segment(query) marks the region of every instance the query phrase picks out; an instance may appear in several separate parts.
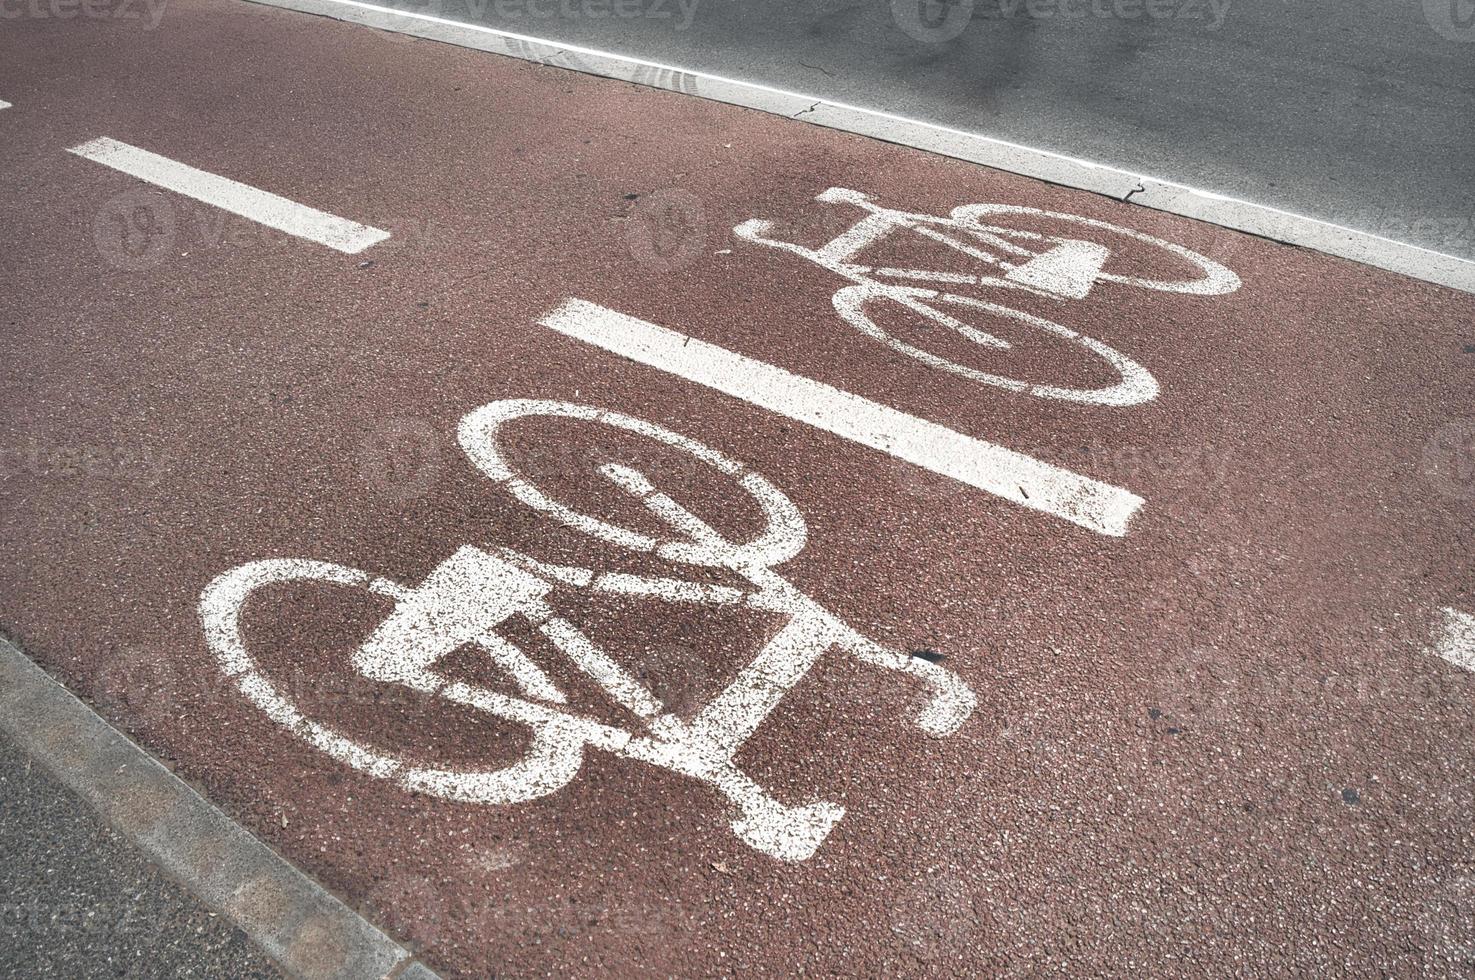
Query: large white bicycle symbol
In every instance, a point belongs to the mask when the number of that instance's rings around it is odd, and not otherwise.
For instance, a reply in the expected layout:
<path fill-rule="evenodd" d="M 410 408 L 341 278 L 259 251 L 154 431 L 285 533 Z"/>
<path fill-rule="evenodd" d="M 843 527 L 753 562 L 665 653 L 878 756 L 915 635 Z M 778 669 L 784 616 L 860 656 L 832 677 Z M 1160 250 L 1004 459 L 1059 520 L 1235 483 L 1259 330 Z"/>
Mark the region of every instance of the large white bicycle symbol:
<path fill-rule="evenodd" d="M 1227 294 L 1239 288 L 1241 280 L 1225 266 L 1176 244 L 1096 219 L 992 202 L 956 206 L 946 218 L 878 206 L 860 191 L 832 187 L 815 197 L 820 203 L 857 205 L 866 212 L 857 223 L 817 249 L 769 237 L 774 223 L 756 218 L 737 226 L 733 232 L 743 240 L 796 254 L 853 282 L 834 293 L 833 304 L 842 318 L 856 329 L 921 362 L 982 383 L 1042 397 L 1095 404 L 1126 406 L 1153 400 L 1159 386 L 1149 371 L 1117 350 L 1054 321 L 984 299 L 916 283 L 933 283 L 951 290 L 970 288 L 1024 292 L 1059 301 L 1084 298 L 1098 282 L 1162 291 L 1206 295 Z M 906 310 L 984 347 L 1007 351 L 1010 342 L 958 319 L 966 311 L 1010 320 L 1074 343 L 1107 363 L 1120 379 L 1106 388 L 1088 389 L 1035 384 L 961 364 L 904 341 L 877 324 L 876 311 L 889 306 L 892 314 Z M 1113 251 L 1097 241 L 991 223 L 1011 214 L 1079 226 L 1083 235 L 1131 240 L 1165 252 L 1178 264 L 1194 270 L 1188 279 L 1155 279 L 1106 271 Z M 894 233 L 908 231 L 961 253 L 984 270 L 975 274 L 924 269 L 878 267 L 854 261 L 861 252 Z"/>
<path fill-rule="evenodd" d="M 511 804 L 552 794 L 578 775 L 587 746 L 658 766 L 707 784 L 736 806 L 732 829 L 747 844 L 778 859 L 800 861 L 812 855 L 845 811 L 830 801 L 786 806 L 738 769 L 733 759 L 746 740 L 823 655 L 834 648 L 876 667 L 908 674 L 925 687 L 930 697 L 914 721 L 924 732 L 941 738 L 959 728 L 975 707 L 975 695 L 951 671 L 882 646 L 857 632 L 786 580 L 774 568 L 799 554 L 806 542 L 806 523 L 793 502 L 764 477 L 699 442 L 631 416 L 564 402 L 504 399 L 472 411 L 459 424 L 459 442 L 475 466 L 525 504 L 599 540 L 683 564 L 730 570 L 746 580 L 750 589 L 549 564 L 512 550 L 462 546 L 414 588 L 340 564 L 302 559 L 270 559 L 245 563 L 217 577 L 201 594 L 201 617 L 210 647 L 246 697 L 276 721 L 327 754 L 362 772 L 440 797 L 473 803 Z M 239 619 L 247 602 L 263 586 L 310 581 L 368 590 L 395 600 L 394 610 L 353 654 L 352 666 L 366 678 L 435 695 L 527 727 L 532 735 L 523 758 L 505 768 L 473 771 L 427 766 L 343 735 L 304 715 L 276 689 L 246 648 Z M 731 542 L 631 467 L 606 463 L 601 475 L 642 503 L 671 534 L 657 537 L 599 519 L 552 498 L 514 470 L 497 439 L 506 422 L 531 417 L 574 419 L 611 426 L 683 451 L 737 483 L 763 513 L 765 528 L 749 542 Z M 559 587 L 637 596 L 698 606 L 740 606 L 787 615 L 787 623 L 727 687 L 689 721 L 670 713 L 636 677 L 550 606 L 546 598 Z M 641 722 L 644 732 L 631 732 L 573 712 L 554 680 L 496 628 L 516 616 L 522 618 Z M 436 669 L 443 659 L 465 645 L 475 646 L 511 678 L 521 698 L 443 677 Z"/>

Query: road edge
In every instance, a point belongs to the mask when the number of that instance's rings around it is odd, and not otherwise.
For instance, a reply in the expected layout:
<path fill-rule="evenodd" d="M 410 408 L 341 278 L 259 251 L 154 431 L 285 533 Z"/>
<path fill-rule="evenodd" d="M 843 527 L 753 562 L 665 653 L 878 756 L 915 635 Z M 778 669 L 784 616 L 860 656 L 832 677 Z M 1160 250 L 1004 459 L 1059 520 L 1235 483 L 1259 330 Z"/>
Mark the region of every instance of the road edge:
<path fill-rule="evenodd" d="M 362 980 L 373 977 L 392 977 L 396 980 L 435 980 L 436 975 L 414 959 L 411 953 L 244 829 L 60 684 L 9 641 L 0 636 L 0 729 L 25 753 L 91 806 L 106 823 L 203 903 L 232 922 L 289 975 L 307 980 Z"/>
<path fill-rule="evenodd" d="M 809 95 L 608 52 L 354 0 L 246 0 L 252 3 L 305 13 L 679 93 L 792 118 L 799 121 L 930 152 L 1266 238 L 1270 240 L 1309 249 L 1469 293 L 1475 293 L 1475 262 L 1325 221 L 1093 161 Z"/>

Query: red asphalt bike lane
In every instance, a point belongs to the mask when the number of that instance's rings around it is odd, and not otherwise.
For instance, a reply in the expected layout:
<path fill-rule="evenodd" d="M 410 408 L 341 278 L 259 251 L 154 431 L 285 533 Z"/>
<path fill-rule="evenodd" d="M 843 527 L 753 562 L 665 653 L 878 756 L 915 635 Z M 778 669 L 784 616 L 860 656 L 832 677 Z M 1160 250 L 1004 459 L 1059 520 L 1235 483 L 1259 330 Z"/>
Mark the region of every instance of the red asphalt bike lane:
<path fill-rule="evenodd" d="M 0 623 L 31 655 L 250 829 L 453 975 L 1050 972 L 1459 972 L 1474 958 L 1475 677 L 1430 652 L 1445 608 L 1475 612 L 1475 486 L 1469 481 L 1473 301 L 1467 295 L 1175 217 L 771 116 L 266 8 L 192 0 L 171 5 L 156 31 L 118 19 L 14 20 L 0 35 L 0 198 L 6 259 L 0 402 L 6 423 Z M 859 331 L 836 310 L 844 274 L 755 237 L 819 248 L 863 217 L 858 197 L 815 200 L 836 187 L 877 205 L 935 217 L 982 202 L 1081 216 L 1178 245 L 1239 280 L 1215 294 L 1167 291 L 1069 271 L 1178 282 L 1200 277 L 1193 260 L 1095 225 L 1016 212 L 986 212 L 996 226 L 1095 243 L 1011 287 L 967 285 L 980 263 L 921 234 L 888 236 L 864 259 L 874 269 L 953 272 L 958 292 L 1065 325 L 1120 353 L 1152 378 L 1109 405 L 1013 390 L 926 364 Z M 543 325 L 575 299 L 747 357 L 1141 497 L 1122 534 L 1105 533 L 942 473 L 967 455 L 939 448 L 929 469 Z M 560 738 L 451 697 L 474 688 L 634 736 L 698 718 L 794 620 L 795 594 L 873 647 L 818 658 L 737 746 L 732 764 L 752 785 L 700 778 L 613 741 L 557 773 Z M 478 410 L 520 399 L 593 406 L 699 441 L 791 501 L 807 533 L 779 562 L 721 569 L 628 550 L 530 502 L 527 488 L 653 538 L 673 534 L 604 464 L 632 467 L 725 539 L 750 539 L 764 522 L 737 478 L 649 435 L 581 418 L 512 418 L 493 441 Z M 65 152 L 104 135 L 393 234 L 356 256 L 282 235 Z M 1099 391 L 1119 380 L 1103 356 L 995 309 L 955 304 L 966 324 L 1016 342 L 1011 350 L 975 344 L 917 318 L 886 320 L 890 334 L 959 363 L 1038 385 Z M 404 766 L 375 775 L 264 712 L 201 612 L 208 586 L 238 569 L 275 558 L 324 562 L 367 575 L 261 585 L 236 610 L 251 669 L 306 718 Z M 763 602 L 685 603 L 576 585 L 495 562 L 504 547 L 545 563 L 724 587 Z M 441 691 L 363 676 L 370 638 L 391 655 L 485 623 L 497 634 L 440 651 Z M 760 791 L 778 808 L 831 805 L 807 857 L 742 824 L 742 794 Z M 527 757 L 547 764 L 480 789 L 532 797 L 511 803 L 449 799 L 448 780 L 405 785 L 406 767 L 494 773 Z M 504 593 L 475 592 L 471 567 L 538 593 L 546 618 L 505 618 Z M 931 734 L 921 724 L 944 676 L 969 694 Z M 594 682 L 613 671 L 661 702 L 664 721 Z M 556 619 L 592 641 L 581 670 L 543 627 Z M 866 425 L 860 410 L 828 413 L 829 428 Z M 494 480 L 500 458 L 528 483 Z M 993 250 L 1040 241 L 1008 232 Z"/>

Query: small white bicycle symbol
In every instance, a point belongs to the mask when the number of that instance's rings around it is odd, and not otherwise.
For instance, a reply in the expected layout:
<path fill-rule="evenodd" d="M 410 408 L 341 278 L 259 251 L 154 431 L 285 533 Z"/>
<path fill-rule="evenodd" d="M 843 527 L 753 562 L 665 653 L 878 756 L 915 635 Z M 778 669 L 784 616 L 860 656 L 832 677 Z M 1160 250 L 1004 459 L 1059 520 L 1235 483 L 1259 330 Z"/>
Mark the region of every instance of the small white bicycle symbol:
<path fill-rule="evenodd" d="M 206 636 L 223 669 L 266 715 L 334 758 L 364 773 L 451 800 L 507 805 L 552 794 L 578 775 L 587 746 L 671 770 L 710 786 L 737 807 L 731 829 L 747 844 L 780 860 L 799 861 L 812 855 L 845 811 L 835 802 L 783 805 L 738 768 L 733 759 L 746 740 L 825 653 L 836 648 L 870 665 L 910 675 L 928 690 L 929 700 L 914 722 L 926 733 L 940 737 L 955 731 L 973 711 L 976 697 L 958 677 L 936 664 L 883 647 L 854 630 L 782 577 L 774 568 L 799 554 L 806 542 L 806 523 L 792 501 L 763 476 L 694 440 L 628 415 L 564 402 L 503 399 L 470 412 L 459 425 L 459 442 L 473 464 L 522 502 L 596 539 L 676 563 L 735 571 L 751 589 L 545 563 L 513 550 L 463 546 L 413 588 L 342 565 L 303 559 L 270 559 L 245 563 L 217 577 L 202 593 L 200 610 Z M 277 691 L 247 650 L 241 632 L 240 613 L 252 594 L 266 585 L 313 581 L 368 590 L 395 600 L 394 612 L 357 648 L 351 664 L 364 677 L 447 699 L 528 727 L 532 738 L 522 759 L 502 769 L 473 771 L 425 766 L 342 735 L 303 714 Z M 631 467 L 606 463 L 601 475 L 640 501 L 671 534 L 660 538 L 593 517 L 552 498 L 513 469 L 497 439 L 509 421 L 534 417 L 573 419 L 615 427 L 683 451 L 737 483 L 763 513 L 766 527 L 749 542 L 731 542 Z M 787 615 L 787 623 L 727 687 L 688 721 L 669 712 L 635 676 L 550 607 L 547 597 L 559 587 L 623 594 L 698 606 L 740 606 Z M 496 630 L 516 616 L 534 628 L 642 723 L 644 732 L 629 732 L 571 711 L 564 693 L 534 661 Z M 467 644 L 476 647 L 511 678 L 521 698 L 443 677 L 436 669 L 445 658 Z"/>
<path fill-rule="evenodd" d="M 1151 372 L 1115 349 L 1058 323 L 998 303 L 914 283 L 935 283 L 953 290 L 974 287 L 1025 292 L 1058 301 L 1084 298 L 1098 281 L 1159 291 L 1209 295 L 1227 294 L 1239 288 L 1241 280 L 1225 266 L 1173 243 L 1099 220 L 1019 206 L 985 203 L 956 206 L 947 218 L 886 208 L 872 202 L 864 193 L 833 187 L 815 197 L 820 203 L 857 205 L 866 212 L 859 222 L 817 249 L 769 237 L 774 223 L 754 218 L 733 229 L 742 240 L 796 254 L 853 282 L 834 293 L 833 304 L 843 319 L 856 329 L 921 362 L 982 383 L 1043 397 L 1094 404 L 1128 406 L 1153 400 L 1160 389 Z M 907 310 L 984 347 L 1007 351 L 1010 342 L 963 322 L 953 313 L 1001 317 L 1074 343 L 1107 363 L 1120 378 L 1113 386 L 1090 389 L 1035 384 L 963 365 L 904 341 L 879 326 L 873 312 L 890 304 L 893 313 Z M 1011 214 L 1076 225 L 1095 234 L 1121 237 L 1159 249 L 1195 270 L 1189 279 L 1154 279 L 1105 271 L 1112 250 L 1095 241 L 991 223 Z M 962 254 L 986 270 L 975 274 L 926 269 L 878 267 L 853 261 L 863 250 L 900 231 L 909 231 Z"/>

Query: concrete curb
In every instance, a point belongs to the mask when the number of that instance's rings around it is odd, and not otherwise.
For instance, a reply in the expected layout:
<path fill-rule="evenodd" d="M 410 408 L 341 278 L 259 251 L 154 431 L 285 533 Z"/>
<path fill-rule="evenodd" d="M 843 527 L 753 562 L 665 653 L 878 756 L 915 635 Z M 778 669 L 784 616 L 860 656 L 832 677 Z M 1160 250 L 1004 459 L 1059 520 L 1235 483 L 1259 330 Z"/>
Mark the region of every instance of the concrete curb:
<path fill-rule="evenodd" d="M 289 974 L 307 980 L 362 980 L 379 976 L 433 980 L 436 975 L 414 960 L 412 954 L 268 848 L 65 689 L 12 644 L 0 638 L 0 728 L 42 766 L 83 799 L 128 840 L 208 906 L 227 917 Z"/>
<path fill-rule="evenodd" d="M 248 0 L 255 3 L 302 12 L 608 78 L 639 84 L 794 118 L 804 122 L 919 149 L 1221 226 L 1358 262 L 1475 294 L 1475 262 L 1301 215 L 1099 163 L 887 113 L 784 90 L 545 39 L 352 0 Z"/>

